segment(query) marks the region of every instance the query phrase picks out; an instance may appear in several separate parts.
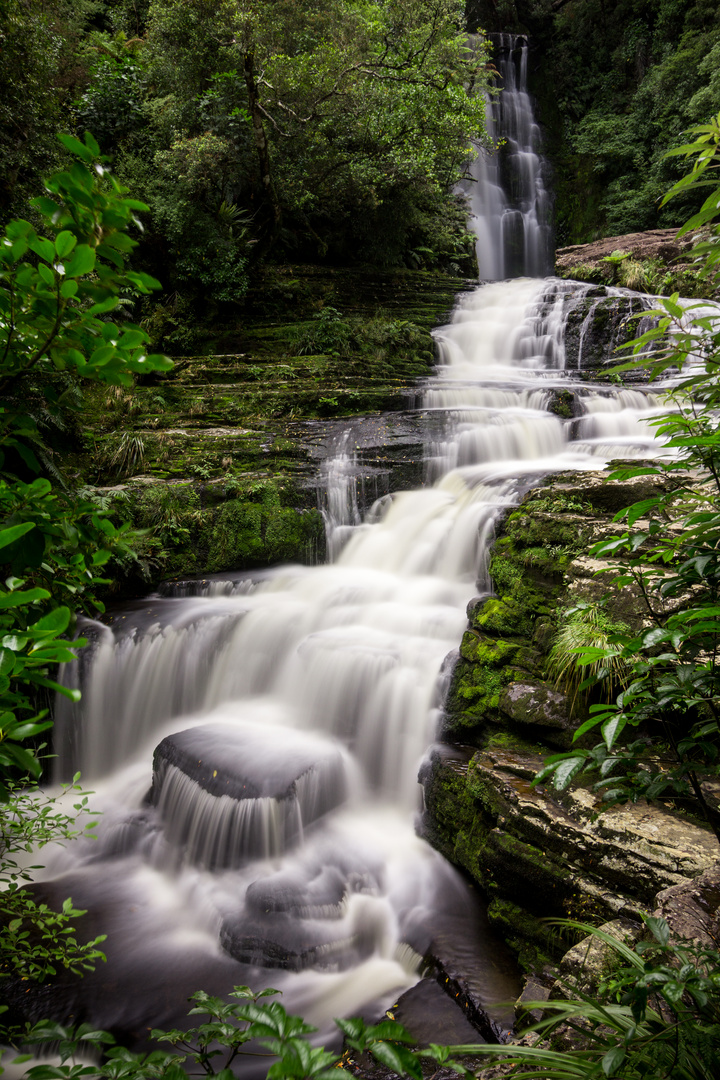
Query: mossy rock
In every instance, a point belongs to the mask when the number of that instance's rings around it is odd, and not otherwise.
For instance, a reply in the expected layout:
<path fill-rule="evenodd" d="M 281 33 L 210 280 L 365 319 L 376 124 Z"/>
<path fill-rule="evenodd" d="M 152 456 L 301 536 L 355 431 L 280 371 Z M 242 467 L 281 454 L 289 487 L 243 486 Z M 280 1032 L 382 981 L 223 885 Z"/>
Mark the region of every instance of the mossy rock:
<path fill-rule="evenodd" d="M 476 608 L 472 615 L 472 625 L 483 633 L 497 637 L 515 637 L 529 634 L 532 629 L 532 623 L 528 613 L 523 608 L 519 602 L 511 597 L 490 597 L 483 605 Z"/>
<path fill-rule="evenodd" d="M 494 897 L 489 904 L 487 911 L 489 922 L 493 928 L 517 954 L 520 965 L 527 971 L 538 971 L 550 964 L 561 952 L 564 946 L 557 932 L 543 920 L 531 914 L 511 901 Z"/>
<path fill-rule="evenodd" d="M 425 811 L 423 817 L 423 833 L 426 839 L 452 862 L 463 867 L 477 880 L 478 858 L 490 825 L 484 819 L 481 806 L 466 783 L 469 752 L 462 748 L 439 747 L 433 750 L 421 768 L 419 778 L 423 786 Z"/>

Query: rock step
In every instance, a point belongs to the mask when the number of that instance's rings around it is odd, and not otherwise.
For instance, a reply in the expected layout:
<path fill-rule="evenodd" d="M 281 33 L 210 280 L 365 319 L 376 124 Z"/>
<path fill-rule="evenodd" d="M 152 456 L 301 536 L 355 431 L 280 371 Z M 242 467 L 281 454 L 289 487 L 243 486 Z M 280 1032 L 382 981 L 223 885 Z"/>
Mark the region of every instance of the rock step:
<path fill-rule="evenodd" d="M 181 859 L 210 869 L 238 866 L 253 859 L 277 856 L 295 844 L 308 826 L 345 801 L 349 790 L 348 755 L 334 742 L 282 727 L 271 740 L 264 725 L 237 724 L 214 724 L 188 729 L 165 738 L 154 752 L 152 787 L 148 799 L 163 823 L 165 839 Z"/>

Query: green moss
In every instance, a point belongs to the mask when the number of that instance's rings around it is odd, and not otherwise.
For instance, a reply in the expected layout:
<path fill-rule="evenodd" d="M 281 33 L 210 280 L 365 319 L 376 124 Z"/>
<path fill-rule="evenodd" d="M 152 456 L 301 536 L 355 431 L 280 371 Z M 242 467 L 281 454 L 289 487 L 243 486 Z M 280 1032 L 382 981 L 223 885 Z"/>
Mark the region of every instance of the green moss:
<path fill-rule="evenodd" d="M 509 595 L 503 598 L 493 597 L 489 599 L 472 614 L 472 625 L 486 633 L 497 636 L 509 635 L 518 636 L 529 632 L 531 627 L 528 615 L 519 602 Z"/>
<path fill-rule="evenodd" d="M 557 933 L 543 921 L 510 901 L 494 897 L 488 907 L 488 917 L 491 925 L 496 931 L 517 954 L 520 965 L 525 971 L 538 971 L 547 965 L 552 963 L 566 947 Z"/>
<path fill-rule="evenodd" d="M 546 752 L 546 748 L 540 746 L 523 738 L 514 732 L 503 730 L 493 730 L 487 734 L 483 747 L 488 750 L 501 749 L 523 755 Z"/>
<path fill-rule="evenodd" d="M 428 837 L 436 849 L 440 851 L 451 861 L 465 868 L 477 881 L 481 880 L 479 859 L 489 827 L 483 818 L 480 806 L 467 785 L 465 770 L 458 768 L 455 762 L 434 756 L 423 775 L 424 799 L 427 810 L 426 818 L 431 827 Z"/>
<path fill-rule="evenodd" d="M 322 546 L 324 534 L 322 518 L 317 510 L 296 509 L 297 492 L 281 478 L 253 482 L 245 478 L 223 485 L 160 483 L 130 488 L 123 503 L 123 512 L 129 514 L 135 525 L 150 532 L 140 541 L 140 553 L 149 567 L 153 579 L 265 566 L 282 561 L 313 562 Z"/>

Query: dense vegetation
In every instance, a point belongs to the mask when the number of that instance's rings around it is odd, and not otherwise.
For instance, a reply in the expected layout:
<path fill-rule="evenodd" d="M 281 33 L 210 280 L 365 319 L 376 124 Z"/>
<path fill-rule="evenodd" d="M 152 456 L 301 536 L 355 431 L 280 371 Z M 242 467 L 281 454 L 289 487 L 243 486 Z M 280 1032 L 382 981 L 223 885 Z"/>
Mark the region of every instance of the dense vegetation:
<path fill-rule="evenodd" d="M 389 266 L 446 266 L 467 257 L 464 215 L 448 194 L 467 162 L 470 135 L 483 129 L 486 54 L 482 48 L 470 51 L 463 36 L 463 7 L 457 0 L 399 0 L 358 3 L 348 0 L 253 0 L 80 0 L 9 0 L 0 13 L 3 66 L 0 78 L 0 218 L 26 213 L 26 201 L 60 157 L 54 135 L 59 126 L 92 131 L 119 176 L 151 208 L 139 257 L 172 294 L 214 305 L 241 300 L 258 266 L 269 257 Z"/>
<path fill-rule="evenodd" d="M 501 0 L 498 4 L 468 0 L 471 23 L 492 30 L 513 30 L 530 34 L 533 54 L 531 85 L 539 104 L 546 149 L 553 165 L 558 246 L 651 228 L 679 226 L 695 206 L 691 196 L 661 206 L 662 195 L 681 175 L 678 166 L 663 155 L 690 125 L 705 122 L 720 109 L 720 9 L 714 0 Z"/>

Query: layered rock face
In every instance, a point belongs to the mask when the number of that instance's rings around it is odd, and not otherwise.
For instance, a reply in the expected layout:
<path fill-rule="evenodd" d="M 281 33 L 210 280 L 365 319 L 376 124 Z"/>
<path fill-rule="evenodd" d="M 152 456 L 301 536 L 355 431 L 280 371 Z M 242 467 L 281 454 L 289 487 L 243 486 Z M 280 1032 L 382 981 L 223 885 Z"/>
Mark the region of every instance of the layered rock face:
<path fill-rule="evenodd" d="M 715 837 L 703 824 L 667 805 L 637 804 L 602 810 L 597 797 L 583 786 L 562 794 L 532 783 L 547 754 L 571 746 L 572 734 L 587 713 L 547 676 L 547 661 L 560 610 L 582 600 L 593 601 L 610 592 L 609 580 L 596 576 L 605 566 L 587 554 L 592 543 L 618 531 L 612 520 L 617 510 L 650 495 L 668 479 L 639 477 L 629 481 L 606 481 L 602 475 L 572 473 L 546 478 L 542 487 L 530 491 L 501 527 L 490 566 L 497 595 L 470 602 L 468 624 L 450 680 L 445 708 L 443 741 L 430 752 L 421 771 L 425 797 L 423 824 L 426 837 L 453 862 L 466 870 L 490 900 L 489 917 L 531 970 L 539 970 L 567 948 L 541 920 L 547 917 L 567 917 L 599 923 L 620 918 L 638 921 L 641 911 L 651 912 L 658 904 L 679 927 L 695 917 L 686 913 L 685 893 L 713 869 L 719 854 Z M 628 588 L 610 595 L 606 610 L 611 618 L 637 627 L 642 622 L 642 606 Z M 691 903 L 713 907 L 704 892 Z"/>

